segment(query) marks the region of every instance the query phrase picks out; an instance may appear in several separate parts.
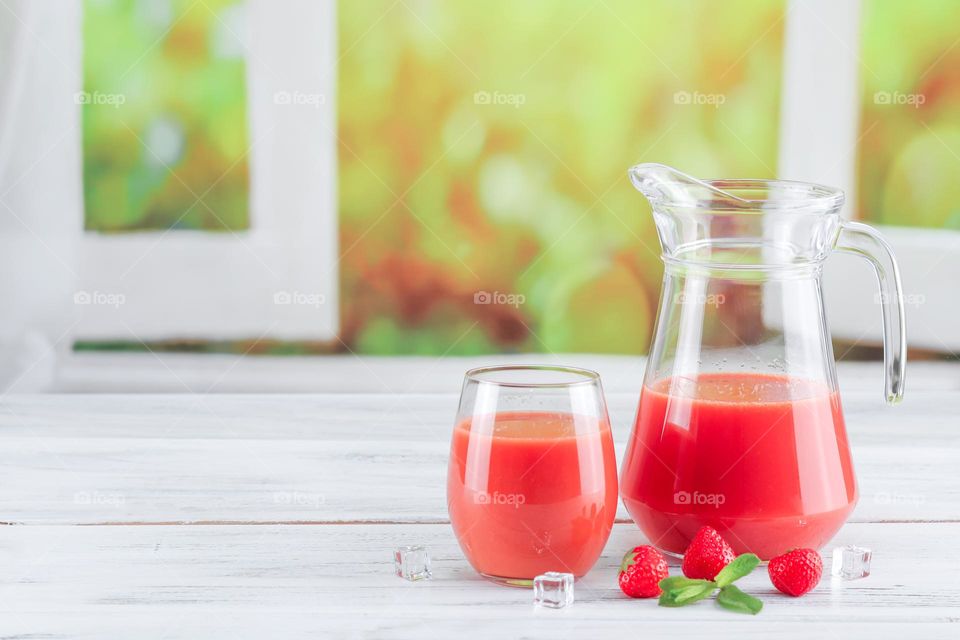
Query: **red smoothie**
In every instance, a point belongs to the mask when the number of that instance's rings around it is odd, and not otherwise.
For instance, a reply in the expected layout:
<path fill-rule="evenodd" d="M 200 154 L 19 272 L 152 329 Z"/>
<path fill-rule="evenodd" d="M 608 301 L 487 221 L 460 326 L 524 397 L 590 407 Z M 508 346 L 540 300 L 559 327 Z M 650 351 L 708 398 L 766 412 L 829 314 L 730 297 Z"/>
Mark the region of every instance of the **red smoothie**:
<path fill-rule="evenodd" d="M 455 534 L 468 560 L 478 572 L 489 577 L 504 579 L 530 579 L 547 571 L 569 572 L 581 577 L 598 559 L 611 531 L 617 507 L 617 471 L 610 426 L 606 420 L 564 413 L 530 412 L 503 412 L 472 417 L 454 428 L 448 472 L 448 509 Z"/>
<path fill-rule="evenodd" d="M 720 373 L 688 378 L 668 378 L 643 389 L 634 431 L 625 456 L 621 477 L 622 497 L 628 512 L 656 547 L 681 555 L 699 528 L 707 524 L 719 530 L 738 553 L 753 552 L 765 560 L 797 547 L 820 548 L 837 532 L 855 506 L 857 492 L 839 396 L 824 384 L 779 375 Z"/>

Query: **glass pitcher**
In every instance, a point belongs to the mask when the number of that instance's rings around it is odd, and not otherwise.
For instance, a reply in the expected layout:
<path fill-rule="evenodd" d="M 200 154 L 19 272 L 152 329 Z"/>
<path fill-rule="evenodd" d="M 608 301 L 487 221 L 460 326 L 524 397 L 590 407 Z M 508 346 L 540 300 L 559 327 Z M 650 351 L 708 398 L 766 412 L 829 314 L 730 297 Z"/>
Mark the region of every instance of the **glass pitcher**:
<path fill-rule="evenodd" d="M 856 505 L 857 491 L 836 378 L 835 364 L 821 291 L 823 261 L 836 249 L 866 257 L 878 272 L 884 332 L 886 401 L 894 405 L 902 398 L 906 352 L 901 286 L 897 265 L 889 246 L 873 228 L 840 218 L 843 192 L 829 187 L 788 181 L 738 180 L 700 181 L 663 165 L 641 164 L 630 169 L 630 179 L 652 205 L 665 267 L 659 310 L 636 419 L 621 471 L 621 497 L 629 513 L 654 546 L 674 555 L 682 554 L 700 526 L 716 527 L 738 553 L 753 552 L 765 560 L 797 547 L 820 548 L 838 531 Z"/>

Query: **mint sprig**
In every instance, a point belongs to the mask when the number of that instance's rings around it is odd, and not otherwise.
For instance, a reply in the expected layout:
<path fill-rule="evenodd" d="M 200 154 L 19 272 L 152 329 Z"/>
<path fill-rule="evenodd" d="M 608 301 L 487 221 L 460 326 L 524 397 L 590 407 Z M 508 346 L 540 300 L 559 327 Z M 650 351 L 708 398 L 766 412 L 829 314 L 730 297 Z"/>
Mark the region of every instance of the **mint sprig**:
<path fill-rule="evenodd" d="M 697 579 L 691 579 L 678 577 L 664 579 L 659 584 L 663 592 L 660 597 L 659 602 L 660 606 L 677 607 L 688 605 L 710 596 L 716 590 L 716 584 L 712 581 Z"/>
<path fill-rule="evenodd" d="M 707 598 L 719 589 L 717 604 L 729 610 L 754 615 L 762 609 L 762 602 L 739 589 L 733 583 L 752 572 L 758 565 L 761 560 L 754 554 L 749 553 L 738 556 L 718 573 L 714 580 L 691 579 L 681 576 L 668 577 L 658 582 L 662 592 L 658 605 L 668 607 L 679 607 L 688 605 Z"/>

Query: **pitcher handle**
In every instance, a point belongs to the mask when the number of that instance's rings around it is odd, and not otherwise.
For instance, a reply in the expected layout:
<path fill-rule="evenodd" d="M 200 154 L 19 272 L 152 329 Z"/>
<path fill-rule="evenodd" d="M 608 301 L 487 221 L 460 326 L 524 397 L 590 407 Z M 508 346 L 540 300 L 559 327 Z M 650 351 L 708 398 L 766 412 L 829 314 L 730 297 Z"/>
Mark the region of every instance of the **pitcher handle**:
<path fill-rule="evenodd" d="M 836 248 L 841 251 L 857 255 L 869 260 L 874 267 L 877 274 L 881 295 L 885 373 L 885 397 L 888 404 L 896 405 L 903 399 L 906 361 L 906 339 L 905 316 L 900 272 L 890 245 L 875 229 L 865 224 L 845 221 L 842 225 Z"/>

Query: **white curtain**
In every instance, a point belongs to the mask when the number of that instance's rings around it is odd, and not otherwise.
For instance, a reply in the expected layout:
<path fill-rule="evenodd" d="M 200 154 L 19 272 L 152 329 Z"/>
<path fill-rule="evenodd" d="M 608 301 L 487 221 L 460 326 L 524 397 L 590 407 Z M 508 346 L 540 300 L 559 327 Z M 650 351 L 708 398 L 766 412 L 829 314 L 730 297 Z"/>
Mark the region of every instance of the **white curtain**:
<path fill-rule="evenodd" d="M 0 7 L 0 390 L 6 392 L 43 391 L 55 385 L 57 362 L 71 349 L 71 328 L 79 314 L 75 304 L 77 251 L 83 224 L 80 109 L 76 95 L 82 90 L 81 9 L 79 0 L 40 2 L 33 0 L 6 0 Z"/>

